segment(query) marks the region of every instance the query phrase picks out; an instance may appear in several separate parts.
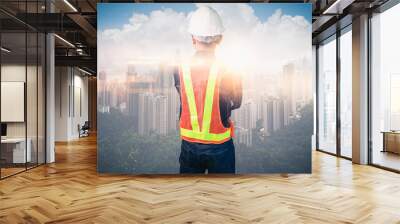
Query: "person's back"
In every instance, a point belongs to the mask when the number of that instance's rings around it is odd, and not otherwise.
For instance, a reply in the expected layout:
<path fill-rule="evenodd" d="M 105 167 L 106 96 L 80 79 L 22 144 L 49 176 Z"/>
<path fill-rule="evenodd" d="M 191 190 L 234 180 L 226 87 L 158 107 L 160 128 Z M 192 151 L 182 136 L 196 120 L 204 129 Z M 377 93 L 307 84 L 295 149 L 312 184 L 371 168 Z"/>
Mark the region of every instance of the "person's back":
<path fill-rule="evenodd" d="M 175 77 L 175 84 L 180 95 L 181 102 L 180 125 L 180 131 L 182 142 L 180 161 L 180 169 L 181 173 L 221 173 L 235 173 L 235 156 L 234 147 L 232 139 L 234 126 L 230 120 L 231 111 L 240 107 L 242 95 L 240 79 L 227 72 L 221 64 L 216 61 L 214 54 L 216 46 L 221 42 L 223 28 L 219 16 L 216 11 L 208 7 L 201 7 L 193 14 L 189 28 L 196 53 L 192 59 L 182 65 Z"/>

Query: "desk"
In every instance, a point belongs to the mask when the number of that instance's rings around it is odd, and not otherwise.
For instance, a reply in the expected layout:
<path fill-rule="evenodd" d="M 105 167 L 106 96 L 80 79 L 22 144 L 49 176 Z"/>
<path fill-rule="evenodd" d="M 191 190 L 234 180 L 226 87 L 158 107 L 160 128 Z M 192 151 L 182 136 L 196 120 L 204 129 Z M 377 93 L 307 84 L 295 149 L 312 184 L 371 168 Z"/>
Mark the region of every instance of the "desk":
<path fill-rule="evenodd" d="M 399 131 L 393 132 L 395 131 L 385 131 L 387 132 L 382 132 L 383 134 L 383 151 L 381 152 L 390 152 L 398 154 L 400 154 L 400 133 Z"/>
<path fill-rule="evenodd" d="M 10 163 L 20 163 L 31 162 L 31 139 L 28 138 L 26 142 L 28 143 L 25 152 L 25 138 L 7 138 L 5 139 L 1 139 L 2 151 L 2 157 L 7 160 L 6 161 Z M 6 154 L 5 157 L 4 157 L 3 157 L 3 153 Z M 8 156 L 10 158 L 4 158 Z"/>

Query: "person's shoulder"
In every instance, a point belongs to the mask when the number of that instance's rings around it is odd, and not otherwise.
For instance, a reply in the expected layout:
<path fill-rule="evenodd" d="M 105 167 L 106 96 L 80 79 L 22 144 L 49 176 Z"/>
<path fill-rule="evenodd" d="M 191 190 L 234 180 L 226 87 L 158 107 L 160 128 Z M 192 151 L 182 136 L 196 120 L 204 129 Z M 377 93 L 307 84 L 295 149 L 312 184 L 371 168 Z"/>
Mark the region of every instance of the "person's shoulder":
<path fill-rule="evenodd" d="M 228 65 L 222 61 L 216 61 L 215 63 L 217 64 L 218 68 L 219 71 L 223 73 L 230 73 L 232 72 Z"/>
<path fill-rule="evenodd" d="M 222 62 L 218 64 L 220 73 L 221 73 L 223 77 L 235 78 L 240 77 L 240 72 L 225 63 Z"/>

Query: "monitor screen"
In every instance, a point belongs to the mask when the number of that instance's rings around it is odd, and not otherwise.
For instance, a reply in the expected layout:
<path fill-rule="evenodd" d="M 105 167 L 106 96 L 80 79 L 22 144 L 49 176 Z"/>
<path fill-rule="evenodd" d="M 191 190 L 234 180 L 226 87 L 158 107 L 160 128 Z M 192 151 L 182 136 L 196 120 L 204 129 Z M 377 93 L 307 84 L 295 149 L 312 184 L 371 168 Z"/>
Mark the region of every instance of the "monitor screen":
<path fill-rule="evenodd" d="M 1 125 L 1 136 L 7 136 L 7 124 L 3 123 Z"/>

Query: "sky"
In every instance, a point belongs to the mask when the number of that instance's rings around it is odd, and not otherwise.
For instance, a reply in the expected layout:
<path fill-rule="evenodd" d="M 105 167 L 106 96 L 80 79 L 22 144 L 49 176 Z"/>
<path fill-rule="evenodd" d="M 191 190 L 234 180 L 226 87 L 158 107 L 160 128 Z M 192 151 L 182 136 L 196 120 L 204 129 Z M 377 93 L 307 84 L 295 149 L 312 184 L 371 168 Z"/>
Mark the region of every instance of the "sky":
<path fill-rule="evenodd" d="M 98 29 L 101 30 L 113 28 L 121 28 L 129 19 L 132 16 L 133 12 L 138 12 L 148 14 L 154 10 L 165 8 L 173 8 L 174 10 L 187 13 L 196 9 L 196 5 L 192 3 L 121 3 L 98 3 Z M 312 17 L 311 13 L 312 4 L 296 3 L 270 3 L 266 4 L 258 3 L 251 3 L 249 4 L 253 8 L 257 17 L 264 21 L 274 13 L 278 9 L 282 10 L 283 14 L 293 16 L 302 16 L 311 23 Z"/>
<path fill-rule="evenodd" d="M 98 4 L 98 65 L 99 71 L 104 71 L 108 74 L 126 74 L 127 66 L 134 63 L 138 64 L 144 61 L 156 61 L 164 63 L 171 63 L 178 58 L 188 58 L 195 53 L 187 26 L 191 15 L 200 5 L 209 5 L 217 11 L 221 18 L 226 30 L 223 34 L 223 39 L 216 53 L 217 57 L 226 64 L 237 70 L 248 74 L 263 73 L 277 74 L 282 71 L 283 66 L 294 61 L 311 60 L 311 4 L 241 3 L 224 4 L 220 3 L 198 3 L 194 4 L 182 3 L 178 4 L 166 3 L 144 3 L 116 4 Z"/>

